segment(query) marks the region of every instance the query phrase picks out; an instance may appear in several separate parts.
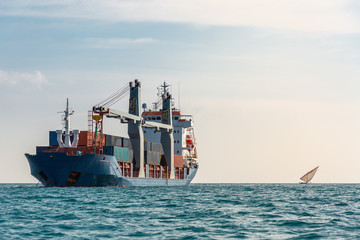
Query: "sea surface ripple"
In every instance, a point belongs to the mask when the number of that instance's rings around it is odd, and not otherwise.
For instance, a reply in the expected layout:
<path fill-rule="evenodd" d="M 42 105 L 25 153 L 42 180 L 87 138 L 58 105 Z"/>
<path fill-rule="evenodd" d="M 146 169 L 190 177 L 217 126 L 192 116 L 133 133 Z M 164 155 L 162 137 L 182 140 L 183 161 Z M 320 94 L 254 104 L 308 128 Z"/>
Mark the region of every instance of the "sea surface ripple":
<path fill-rule="evenodd" d="M 186 187 L 134 187 L 122 188 L 116 187 L 94 188 L 51 188 L 37 187 L 32 184 L 0 184 L 0 239 L 132 239 L 136 238 L 143 239 L 360 239 L 360 184 L 314 184 L 310 185 L 288 184 L 192 184 Z"/>

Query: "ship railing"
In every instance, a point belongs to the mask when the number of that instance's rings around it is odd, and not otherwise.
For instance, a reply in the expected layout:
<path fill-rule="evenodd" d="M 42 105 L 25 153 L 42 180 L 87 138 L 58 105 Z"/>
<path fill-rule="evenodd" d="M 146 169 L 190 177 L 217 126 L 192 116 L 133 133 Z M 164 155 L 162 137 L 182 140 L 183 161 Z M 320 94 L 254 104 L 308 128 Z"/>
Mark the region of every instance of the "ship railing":
<path fill-rule="evenodd" d="M 168 179 L 170 175 L 170 170 L 165 166 L 163 166 L 162 170 L 162 174 L 160 166 L 156 165 L 149 165 L 149 170 L 148 174 L 145 173 L 147 178 L 153 178 L 164 179 Z M 187 175 L 188 176 L 190 171 L 188 167 L 176 167 L 175 170 L 175 179 L 187 179 Z M 133 177 L 135 177 L 135 178 L 139 176 L 139 168 L 135 167 L 133 167 Z M 130 177 L 130 175 L 126 174 L 123 174 L 124 177 Z M 122 173 L 124 173 L 122 168 Z"/>
<path fill-rule="evenodd" d="M 188 114 L 184 114 L 180 115 L 179 119 L 183 119 L 190 120 L 194 117 L 193 116 Z"/>
<path fill-rule="evenodd" d="M 136 179 L 139 175 L 139 169 L 134 167 L 133 170 L 133 177 L 136 177 Z"/>

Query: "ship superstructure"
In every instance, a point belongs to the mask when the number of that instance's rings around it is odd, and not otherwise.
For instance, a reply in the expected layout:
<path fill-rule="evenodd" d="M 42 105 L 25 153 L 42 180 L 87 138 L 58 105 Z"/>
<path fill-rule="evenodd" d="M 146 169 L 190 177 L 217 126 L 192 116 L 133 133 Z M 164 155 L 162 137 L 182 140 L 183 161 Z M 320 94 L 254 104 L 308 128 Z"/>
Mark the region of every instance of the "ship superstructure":
<path fill-rule="evenodd" d="M 172 105 L 172 116 L 173 136 L 175 163 L 176 166 L 189 166 L 197 164 L 197 154 L 195 138 L 193 124 L 194 126 L 193 117 L 190 115 L 183 115 L 180 110 L 175 108 Z M 162 111 L 158 108 L 159 104 L 159 100 L 153 104 L 153 109 L 146 109 L 146 105 L 143 106 L 144 110 L 142 115 L 144 120 L 149 121 L 161 123 L 162 121 Z M 161 138 L 161 134 L 157 131 L 153 131 L 152 128 L 144 127 L 144 136 L 146 141 L 153 142 L 160 142 Z M 159 88 L 160 96 L 168 93 L 168 86 L 165 81 L 162 86 Z"/>
<path fill-rule="evenodd" d="M 151 186 L 174 185 L 188 185 L 195 176 L 198 168 L 197 154 L 192 115 L 182 115 L 179 109 L 174 108 L 172 96 L 168 90 L 168 86 L 164 81 L 156 108 L 147 109 L 145 104 L 141 106 L 141 82 L 134 80 L 103 101 L 95 105 L 89 115 L 88 126 L 88 131 L 70 130 L 70 117 L 73 113 L 69 108 L 69 100 L 67 104 L 64 119 L 64 130 L 50 131 L 49 136 L 49 146 L 38 147 L 35 155 L 25 154 L 31 167 L 31 174 L 35 177 L 45 186 Z M 105 117 L 119 120 L 123 124 L 127 124 L 129 138 L 111 135 L 103 133 Z M 110 107 L 116 102 L 124 97 L 129 92 L 129 112 L 123 112 Z M 161 102 L 162 109 L 159 108 Z M 140 106 L 144 107 L 144 112 Z"/>

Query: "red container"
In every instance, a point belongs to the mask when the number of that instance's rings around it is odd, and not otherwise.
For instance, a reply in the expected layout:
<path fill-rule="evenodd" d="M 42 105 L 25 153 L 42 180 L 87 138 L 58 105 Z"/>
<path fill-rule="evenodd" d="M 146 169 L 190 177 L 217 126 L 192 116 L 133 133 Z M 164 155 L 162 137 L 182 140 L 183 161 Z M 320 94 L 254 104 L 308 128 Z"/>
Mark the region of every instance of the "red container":
<path fill-rule="evenodd" d="M 87 143 L 88 135 L 87 137 L 88 132 L 86 131 L 80 131 L 79 136 L 78 142 L 78 146 L 86 146 L 89 144 Z"/>

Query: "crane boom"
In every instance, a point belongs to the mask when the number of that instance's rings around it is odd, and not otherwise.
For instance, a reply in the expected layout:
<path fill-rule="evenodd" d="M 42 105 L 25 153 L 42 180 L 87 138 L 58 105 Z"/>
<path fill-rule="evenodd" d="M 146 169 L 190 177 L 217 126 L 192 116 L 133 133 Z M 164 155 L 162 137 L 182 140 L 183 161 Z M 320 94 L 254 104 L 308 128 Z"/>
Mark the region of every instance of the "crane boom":
<path fill-rule="evenodd" d="M 94 108 L 94 112 L 97 113 L 104 113 L 105 116 L 109 118 L 113 118 L 123 120 L 129 121 L 140 122 L 143 127 L 154 128 L 159 131 L 162 130 L 169 131 L 173 129 L 171 125 L 155 122 L 150 121 L 146 121 L 141 117 L 111 108 Z"/>
<path fill-rule="evenodd" d="M 121 123 L 128 123 L 128 135 L 129 135 L 132 147 L 134 153 L 135 165 L 139 170 L 139 177 L 145 177 L 145 171 L 144 167 L 145 163 L 144 158 L 144 136 L 143 127 L 153 128 L 157 131 L 161 131 L 161 139 L 160 141 L 163 147 L 165 156 L 170 173 L 170 179 L 175 179 L 174 158 L 174 142 L 173 137 L 172 114 L 172 107 L 171 96 L 164 87 L 164 93 L 162 93 L 162 100 L 163 104 L 162 111 L 162 121 L 161 123 L 150 121 L 145 121 L 141 113 L 141 86 L 140 81 L 136 80 L 129 83 L 130 96 L 129 99 L 129 111 L 125 112 L 114 109 L 105 104 L 100 106 L 98 105 L 93 107 L 93 112 L 102 116 L 106 116 L 110 118 L 120 119 Z M 100 135 L 102 136 L 102 125 L 101 127 Z M 112 101 L 108 100 L 112 103 Z"/>

